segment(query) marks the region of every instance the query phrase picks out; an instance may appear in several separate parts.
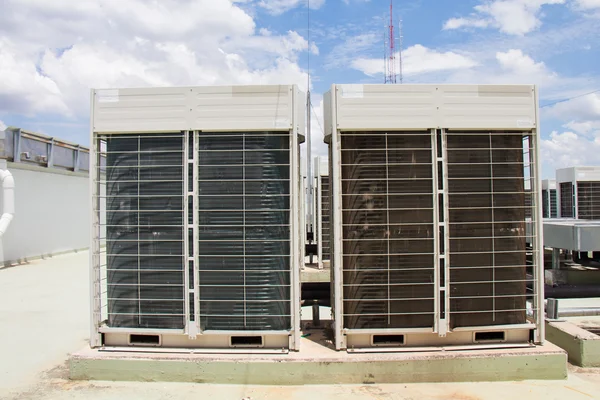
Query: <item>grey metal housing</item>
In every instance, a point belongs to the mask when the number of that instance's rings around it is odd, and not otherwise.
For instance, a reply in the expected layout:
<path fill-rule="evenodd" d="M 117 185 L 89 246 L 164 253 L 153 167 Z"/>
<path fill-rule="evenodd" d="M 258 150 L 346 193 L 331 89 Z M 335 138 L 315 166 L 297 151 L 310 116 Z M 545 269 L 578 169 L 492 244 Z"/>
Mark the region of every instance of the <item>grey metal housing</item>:
<path fill-rule="evenodd" d="M 477 346 L 526 346 L 544 341 L 541 182 L 539 174 L 539 125 L 536 87 L 529 85 L 334 85 L 324 98 L 325 141 L 329 144 L 332 220 L 333 315 L 336 348 L 357 351 L 385 347 L 393 349 L 460 345 Z M 532 252 L 525 246 L 528 235 L 531 242 Z M 526 223 L 530 220 L 531 232 L 526 234 Z M 533 296 L 527 293 L 528 284 L 533 290 Z"/>
<path fill-rule="evenodd" d="M 301 210 L 300 145 L 304 128 L 304 97 L 295 85 L 231 86 L 92 90 L 90 178 L 92 206 L 91 286 L 91 347 L 157 346 L 167 348 L 200 348 L 227 351 L 250 347 L 262 351 L 298 350 L 300 338 L 300 316 Z"/>

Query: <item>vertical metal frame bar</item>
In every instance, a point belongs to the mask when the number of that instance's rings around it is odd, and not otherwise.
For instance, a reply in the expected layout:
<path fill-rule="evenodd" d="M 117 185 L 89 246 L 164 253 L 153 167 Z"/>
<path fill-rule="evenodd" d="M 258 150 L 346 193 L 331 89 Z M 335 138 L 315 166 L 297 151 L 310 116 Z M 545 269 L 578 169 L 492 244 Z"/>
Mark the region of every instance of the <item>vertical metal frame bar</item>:
<path fill-rule="evenodd" d="M 441 319 L 440 294 L 440 285 L 441 279 L 440 274 L 439 227 L 439 205 L 438 168 L 437 145 L 437 129 L 429 130 L 431 146 L 431 161 L 432 178 L 433 232 L 434 274 L 434 291 L 433 295 L 434 309 L 434 324 L 433 328 L 434 332 L 442 334 L 443 329 L 441 326 L 443 323 Z"/>
<path fill-rule="evenodd" d="M 432 166 L 434 175 L 434 208 L 434 229 L 435 263 L 436 290 L 434 298 L 435 298 L 436 313 L 435 330 L 441 337 L 445 337 L 449 330 L 449 323 L 451 315 L 450 310 L 450 267 L 449 258 L 450 248 L 449 237 L 450 233 L 449 228 L 449 207 L 447 162 L 447 136 L 444 129 L 439 129 L 441 149 L 438 149 L 438 130 L 434 128 L 431 132 L 432 138 L 432 157 L 433 161 Z M 443 205 L 443 220 L 439 218 L 440 209 L 439 200 L 442 195 Z M 442 286 L 440 271 L 442 260 L 444 264 L 444 282 Z M 443 243 L 444 253 L 440 253 L 440 243 Z M 440 236 L 440 228 L 444 227 L 444 236 Z M 442 189 L 439 189 L 439 181 L 442 180 Z M 441 163 L 441 172 L 437 166 Z M 443 312 L 444 318 L 441 317 Z"/>
<path fill-rule="evenodd" d="M 575 173 L 573 182 L 572 183 L 573 192 L 572 195 L 572 200 L 573 218 L 575 219 L 579 219 L 578 188 L 577 173 Z"/>
<path fill-rule="evenodd" d="M 189 258 L 189 212 L 188 208 L 190 192 L 189 191 L 189 146 L 189 131 L 184 131 L 183 139 L 182 160 L 181 159 L 183 176 L 182 194 L 183 202 L 183 219 L 182 217 L 183 227 L 183 255 L 182 259 L 183 265 L 182 269 L 184 286 L 184 304 L 185 326 L 185 331 L 191 338 L 195 337 L 195 333 L 191 325 L 189 298 L 190 291 L 189 288 L 189 263 L 194 260 Z"/>
<path fill-rule="evenodd" d="M 80 164 L 80 147 L 78 144 L 74 152 L 74 166 L 73 170 L 74 172 L 78 172 L 80 169 L 79 162 Z"/>
<path fill-rule="evenodd" d="M 531 214 L 536 218 L 532 225 L 532 230 L 535 246 L 532 253 L 533 261 L 534 274 L 536 281 L 534 284 L 534 308 L 535 322 L 537 326 L 534 339 L 536 343 L 543 344 L 545 340 L 544 290 L 543 241 L 543 232 L 541 202 L 541 192 L 540 188 L 542 187 L 540 169 L 541 169 L 540 158 L 540 145 L 541 139 L 539 134 L 540 130 L 540 126 L 538 102 L 538 91 L 537 86 L 533 88 L 536 117 L 536 129 L 532 130 L 530 142 L 530 160 L 533 154 L 533 162 L 530 161 L 530 174 L 534 170 L 534 177 L 533 181 L 535 192 L 535 204 Z"/>
<path fill-rule="evenodd" d="M 290 229 L 290 267 L 291 321 L 290 349 L 299 350 L 300 342 L 300 300 L 301 296 L 300 269 L 300 258 L 302 254 L 299 247 L 305 242 L 298 237 L 301 231 L 297 226 L 303 222 L 300 213 L 300 201 L 301 193 L 299 193 L 301 185 L 300 170 L 299 124 L 301 116 L 305 113 L 299 111 L 299 93 L 293 85 L 289 90 L 289 95 L 291 98 L 291 107 L 290 111 L 292 123 L 292 128 L 289 132 L 290 138 L 289 144 L 290 160 L 290 219 L 289 223 Z"/>
<path fill-rule="evenodd" d="M 317 235 L 316 239 L 318 248 L 318 265 L 319 269 L 323 269 L 323 230 L 322 219 L 323 215 L 322 204 L 322 183 L 320 165 L 320 157 L 317 156 L 314 170 L 316 183 L 314 186 L 315 198 L 314 202 L 316 209 L 316 227 Z"/>
<path fill-rule="evenodd" d="M 200 321 L 200 281 L 199 272 L 200 268 L 199 253 L 199 197 L 199 153 L 199 139 L 200 131 L 193 131 L 193 156 L 192 154 L 194 177 L 192 190 L 193 196 L 193 237 L 194 245 L 193 250 L 194 272 L 193 276 L 194 298 L 195 325 L 197 333 L 202 333 Z"/>
<path fill-rule="evenodd" d="M 99 179 L 100 162 L 101 158 L 99 144 L 94 134 L 94 111 L 95 91 L 91 90 L 90 102 L 91 106 L 90 117 L 90 141 L 91 147 L 89 161 L 89 174 L 91 210 L 90 242 L 90 251 L 89 255 L 90 259 L 89 265 L 90 271 L 89 275 L 90 285 L 90 346 L 94 348 L 102 345 L 102 336 L 99 332 L 99 325 L 101 321 L 101 309 L 100 268 L 100 224 L 99 215 L 100 211 L 99 190 Z M 15 152 L 20 152 L 19 146 L 15 143 Z"/>
<path fill-rule="evenodd" d="M 337 86 L 333 84 L 331 92 L 331 98 L 333 102 L 331 109 L 331 120 L 332 126 L 330 171 L 330 187 L 332 203 L 331 204 L 332 227 L 330 243 L 335 242 L 334 252 L 331 259 L 334 262 L 332 267 L 333 273 L 333 281 L 331 285 L 331 289 L 334 296 L 334 320 L 335 346 L 338 350 L 346 348 L 346 338 L 343 334 L 343 276 L 342 272 L 343 266 L 343 233 L 342 226 L 343 222 L 342 207 L 341 140 L 340 133 L 337 128 L 337 123 L 338 101 L 339 90 Z"/>
<path fill-rule="evenodd" d="M 47 167 L 51 169 L 54 165 L 54 151 L 55 145 L 54 138 L 51 138 L 49 143 L 47 145 Z"/>
<path fill-rule="evenodd" d="M 22 129 L 18 128 L 12 131 L 13 135 L 13 162 L 17 163 L 21 162 L 21 130 Z M 92 111 L 91 118 L 93 118 L 93 109 Z M 93 94 L 92 96 L 92 102 L 93 100 Z M 92 131 L 93 133 L 93 128 Z"/>
<path fill-rule="evenodd" d="M 445 251 L 444 257 L 445 263 L 444 273 L 446 290 L 445 291 L 446 325 L 448 332 L 450 329 L 451 310 L 450 307 L 450 257 L 450 230 L 449 217 L 450 213 L 449 200 L 449 194 L 448 190 L 449 186 L 447 147 L 447 135 L 445 129 L 442 129 L 442 138 L 441 142 L 442 146 L 443 185 L 444 217 L 445 235 L 443 239 Z"/>

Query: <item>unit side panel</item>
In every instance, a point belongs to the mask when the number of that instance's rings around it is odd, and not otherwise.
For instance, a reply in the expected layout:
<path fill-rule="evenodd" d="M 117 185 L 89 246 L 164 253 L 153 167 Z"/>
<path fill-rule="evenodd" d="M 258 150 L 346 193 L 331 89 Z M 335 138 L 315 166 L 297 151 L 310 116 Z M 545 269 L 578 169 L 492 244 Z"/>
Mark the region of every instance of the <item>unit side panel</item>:
<path fill-rule="evenodd" d="M 266 86 L 218 86 L 196 87 L 125 89 L 94 89 L 94 110 L 93 131 L 106 133 L 159 132 L 175 132 L 185 130 L 236 131 L 253 130 L 263 130 L 267 131 L 292 129 L 292 96 L 295 86 L 283 85 L 270 85 Z"/>
<path fill-rule="evenodd" d="M 148 88 L 144 89 L 94 89 L 93 131 L 110 133 L 111 132 L 141 132 L 150 133 L 154 132 L 181 131 L 186 129 L 190 114 L 187 102 L 189 89 L 183 88 Z"/>
<path fill-rule="evenodd" d="M 571 168 L 567 168 L 557 169 L 556 172 L 556 181 L 557 185 L 567 182 L 573 182 L 577 180 L 576 177 L 576 169 L 572 167 Z"/>
<path fill-rule="evenodd" d="M 430 85 L 404 85 L 400 86 L 392 85 L 387 86 L 381 85 L 337 85 L 336 89 L 338 130 L 358 130 L 393 129 L 400 126 L 406 129 L 426 129 L 436 125 L 436 114 L 435 87 Z"/>
<path fill-rule="evenodd" d="M 526 85 L 439 85 L 439 126 L 448 129 L 480 129 L 484 127 L 488 129 L 531 129 L 535 127 L 536 115 L 534 86 Z"/>
<path fill-rule="evenodd" d="M 323 112 L 324 122 L 324 137 L 332 135 L 332 91 L 327 91 L 324 95 L 323 100 L 324 114 Z"/>
<path fill-rule="evenodd" d="M 283 85 L 273 86 L 243 86 L 221 87 L 205 87 L 193 88 L 192 110 L 193 116 L 191 129 L 197 130 L 212 131 L 284 130 L 288 131 L 292 129 L 292 86 Z"/>

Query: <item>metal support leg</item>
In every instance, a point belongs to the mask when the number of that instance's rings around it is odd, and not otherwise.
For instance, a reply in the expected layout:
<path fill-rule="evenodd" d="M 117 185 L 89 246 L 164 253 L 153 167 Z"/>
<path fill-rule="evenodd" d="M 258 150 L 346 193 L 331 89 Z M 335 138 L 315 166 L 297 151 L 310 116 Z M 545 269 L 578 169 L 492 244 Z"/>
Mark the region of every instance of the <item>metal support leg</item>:
<path fill-rule="evenodd" d="M 318 301 L 315 300 L 312 306 L 313 327 L 320 327 L 320 309 Z"/>
<path fill-rule="evenodd" d="M 557 270 L 561 269 L 560 268 L 560 249 L 556 248 L 553 248 L 552 251 L 552 269 Z"/>

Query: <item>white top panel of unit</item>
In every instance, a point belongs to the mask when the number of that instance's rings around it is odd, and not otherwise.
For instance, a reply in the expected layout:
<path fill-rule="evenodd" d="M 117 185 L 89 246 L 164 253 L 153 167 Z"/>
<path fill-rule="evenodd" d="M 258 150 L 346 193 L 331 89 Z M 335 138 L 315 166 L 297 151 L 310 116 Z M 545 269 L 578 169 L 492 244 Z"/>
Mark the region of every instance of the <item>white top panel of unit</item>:
<path fill-rule="evenodd" d="M 530 130 L 535 129 L 537 116 L 537 98 L 535 86 L 530 85 L 373 85 L 333 85 L 331 96 L 337 119 L 337 130 L 428 129 L 434 128 L 457 129 L 485 129 Z"/>
<path fill-rule="evenodd" d="M 157 132 L 191 130 L 216 131 L 275 130 L 291 130 L 294 120 L 299 129 L 304 125 L 304 98 L 295 85 L 266 85 L 264 86 L 226 86 L 180 87 L 125 89 L 92 89 L 93 128 L 95 132 Z M 294 98 L 297 104 L 294 110 Z"/>
<path fill-rule="evenodd" d="M 325 157 L 319 156 L 317 156 L 313 158 L 314 164 L 314 172 L 315 176 L 328 176 L 329 174 L 328 163 L 328 159 Z"/>
<path fill-rule="evenodd" d="M 560 183 L 582 181 L 600 181 L 600 166 L 591 166 L 589 167 L 574 167 L 559 169 L 556 172 L 556 181 Z"/>
<path fill-rule="evenodd" d="M 542 181 L 542 189 L 545 190 L 549 190 L 556 189 L 556 182 L 555 180 L 551 180 L 547 179 Z"/>

